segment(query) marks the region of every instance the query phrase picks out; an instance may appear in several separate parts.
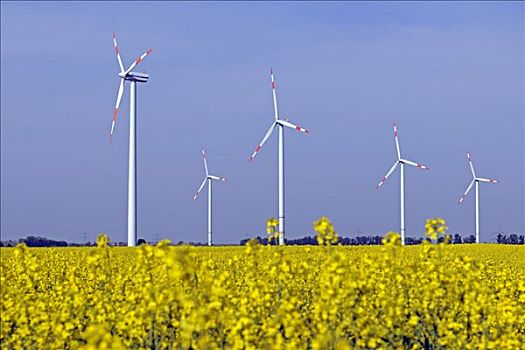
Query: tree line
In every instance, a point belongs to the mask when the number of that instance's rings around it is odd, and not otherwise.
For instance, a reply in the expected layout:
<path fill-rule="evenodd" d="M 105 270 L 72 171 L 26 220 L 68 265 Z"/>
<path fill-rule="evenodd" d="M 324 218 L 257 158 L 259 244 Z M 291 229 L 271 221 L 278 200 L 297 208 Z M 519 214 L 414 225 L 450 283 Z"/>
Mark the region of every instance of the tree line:
<path fill-rule="evenodd" d="M 94 246 L 95 242 L 75 243 L 69 243 L 63 240 L 55 240 L 37 236 L 27 236 L 26 238 L 22 238 L 17 241 L 0 241 L 0 247 L 9 247 L 14 246 L 18 243 L 24 243 L 29 247 L 56 247 L 79 246 Z M 338 243 L 342 245 L 381 245 L 383 236 L 375 235 L 363 235 L 355 237 L 340 237 Z M 513 233 L 509 235 L 499 233 L 496 239 L 496 243 L 501 244 L 521 245 L 525 244 L 525 235 Z M 285 245 L 318 245 L 316 236 L 305 236 L 305 237 L 294 239 L 285 239 Z M 450 243 L 455 244 L 464 244 L 475 243 L 475 235 L 470 235 L 463 237 L 458 234 L 454 234 L 451 238 Z M 406 245 L 417 245 L 429 238 L 422 238 L 406 237 L 405 242 Z M 277 244 L 274 239 L 269 243 L 267 237 L 262 238 L 258 236 L 254 238 L 258 243 L 265 245 L 269 244 L 273 245 Z M 206 244 L 193 242 L 185 243 L 181 241 L 175 245 L 187 244 L 194 246 L 203 246 Z M 112 242 L 111 245 L 118 246 L 127 246 L 126 242 Z M 248 238 L 240 240 L 240 245 L 244 245 L 253 238 Z M 139 239 L 138 245 L 148 243 L 143 239 Z M 443 241 L 443 237 L 440 237 L 438 241 Z M 153 241 L 149 244 L 155 244 Z"/>
<path fill-rule="evenodd" d="M 338 243 L 342 245 L 381 245 L 382 243 L 383 236 L 375 235 L 364 235 L 351 238 L 349 237 L 340 237 Z M 509 236 L 499 233 L 496 242 L 499 244 L 525 244 L 525 235 L 511 234 Z M 316 236 L 305 236 L 305 237 L 294 239 L 285 239 L 285 245 L 316 245 L 318 244 Z M 468 235 L 464 237 L 456 233 L 450 237 L 450 243 L 455 244 L 470 244 L 476 242 L 475 235 Z M 418 245 L 429 238 L 418 237 L 405 237 L 405 245 Z M 266 237 L 262 238 L 258 236 L 253 239 L 259 243 L 265 245 L 275 245 L 278 243 L 274 240 L 270 240 Z M 253 238 L 241 239 L 240 244 L 244 245 Z M 443 242 L 444 238 L 440 237 L 437 242 Z"/>

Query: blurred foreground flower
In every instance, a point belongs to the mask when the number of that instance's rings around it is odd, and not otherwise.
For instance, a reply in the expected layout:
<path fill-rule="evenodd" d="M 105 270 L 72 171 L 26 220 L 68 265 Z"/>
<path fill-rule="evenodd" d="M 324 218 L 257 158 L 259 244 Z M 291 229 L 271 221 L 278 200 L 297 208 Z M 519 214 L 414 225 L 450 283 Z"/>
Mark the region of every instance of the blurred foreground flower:
<path fill-rule="evenodd" d="M 428 219 L 425 226 L 426 236 L 432 240 L 438 240 L 439 236 L 443 235 L 444 239 L 446 235 L 446 231 L 448 228 L 445 223 L 444 219 L 437 217 L 439 218 L 434 218 Z"/>
<path fill-rule="evenodd" d="M 401 245 L 401 241 L 399 233 L 393 231 L 389 231 L 382 240 L 382 244 L 386 246 L 399 246 Z"/>
<path fill-rule="evenodd" d="M 328 218 L 323 216 L 318 221 L 314 222 L 314 229 L 317 233 L 317 240 L 319 245 L 333 245 L 339 243 L 339 237 L 337 233 L 334 229 L 333 225 Z"/>

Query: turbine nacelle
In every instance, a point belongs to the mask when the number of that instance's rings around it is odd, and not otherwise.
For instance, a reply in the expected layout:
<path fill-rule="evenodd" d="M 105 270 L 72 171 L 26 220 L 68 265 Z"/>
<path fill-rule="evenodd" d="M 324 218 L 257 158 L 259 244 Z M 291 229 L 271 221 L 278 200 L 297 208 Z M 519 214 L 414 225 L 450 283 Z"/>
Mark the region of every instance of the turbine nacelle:
<path fill-rule="evenodd" d="M 226 178 L 213 175 L 209 175 L 208 174 L 207 179 L 221 181 L 225 182 L 226 180 Z"/>
<path fill-rule="evenodd" d="M 119 73 L 119 77 L 120 76 L 126 80 L 129 81 L 141 82 L 144 83 L 148 81 L 149 77 L 149 75 L 145 73 L 130 72 L 126 74 L 124 73 Z M 121 75 L 124 74 L 124 76 Z"/>

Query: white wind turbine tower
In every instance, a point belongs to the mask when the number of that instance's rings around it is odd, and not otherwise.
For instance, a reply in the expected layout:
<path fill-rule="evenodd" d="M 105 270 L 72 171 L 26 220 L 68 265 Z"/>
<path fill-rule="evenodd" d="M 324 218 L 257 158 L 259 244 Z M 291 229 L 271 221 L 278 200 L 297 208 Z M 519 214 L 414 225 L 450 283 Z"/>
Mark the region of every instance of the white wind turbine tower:
<path fill-rule="evenodd" d="M 288 119 L 281 119 L 278 114 L 276 94 L 276 85 L 274 80 L 273 69 L 270 70 L 273 97 L 274 111 L 274 120 L 272 124 L 261 142 L 256 148 L 249 160 L 252 161 L 272 133 L 276 126 L 279 128 L 278 162 L 278 210 L 279 232 L 279 245 L 284 245 L 285 224 L 284 193 L 284 127 L 288 127 L 304 133 L 308 133 L 308 130 L 289 122 Z"/>
<path fill-rule="evenodd" d="M 111 127 L 110 136 L 110 143 L 111 143 L 119 107 L 123 94 L 125 81 L 130 81 L 130 116 L 129 139 L 129 158 L 128 181 L 128 246 L 135 246 L 137 242 L 136 198 L 136 190 L 137 186 L 136 181 L 136 82 L 144 83 L 148 81 L 149 74 L 133 72 L 133 69 L 148 55 L 152 52 L 152 48 L 148 50 L 134 61 L 127 70 L 125 70 L 122 61 L 116 39 L 115 33 L 113 33 L 113 41 L 120 70 L 118 74 L 120 78 L 120 84 Z"/>
<path fill-rule="evenodd" d="M 400 166 L 400 218 L 401 242 L 403 246 L 405 243 L 405 220 L 404 179 L 404 165 L 406 164 L 417 168 L 429 170 L 427 166 L 408 160 L 402 158 L 398 139 L 398 133 L 396 124 L 394 124 L 394 136 L 396 145 L 397 155 L 397 159 L 396 161 L 388 172 L 381 180 L 375 189 L 379 189 L 384 183 L 387 179 L 394 171 L 399 164 Z"/>
<path fill-rule="evenodd" d="M 476 200 L 475 206 L 476 220 L 476 243 L 480 243 L 479 218 L 479 182 L 498 183 L 499 181 L 494 179 L 488 178 L 484 178 L 476 177 L 475 171 L 472 163 L 471 156 L 469 152 L 467 152 L 467 157 L 473 178 L 463 195 L 459 198 L 459 203 L 462 203 L 474 184 L 475 182 Z"/>
<path fill-rule="evenodd" d="M 226 181 L 226 178 L 213 175 L 209 174 L 206 156 L 204 148 L 202 150 L 202 154 L 206 175 L 204 179 L 197 192 L 193 198 L 195 201 L 206 184 L 208 184 L 208 246 L 212 245 L 212 180 L 221 181 Z"/>

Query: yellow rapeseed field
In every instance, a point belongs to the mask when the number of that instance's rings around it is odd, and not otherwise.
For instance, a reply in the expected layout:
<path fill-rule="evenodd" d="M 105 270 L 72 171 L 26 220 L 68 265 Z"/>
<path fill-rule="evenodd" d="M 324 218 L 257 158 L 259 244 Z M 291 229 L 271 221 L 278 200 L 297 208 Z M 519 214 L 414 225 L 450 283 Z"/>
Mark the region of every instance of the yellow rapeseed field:
<path fill-rule="evenodd" d="M 326 349 L 524 349 L 525 340 L 525 247 L 487 244 L 473 245 L 428 244 L 400 247 L 398 234 L 389 233 L 384 240 L 385 246 L 347 247 L 332 245 L 337 235 L 328 219 L 324 218 L 314 224 L 321 246 L 303 247 L 260 246 L 252 242 L 245 247 L 172 247 L 165 240 L 154 247 L 146 245 L 137 248 L 109 247 L 107 236 L 100 236 L 95 248 L 28 248 L 23 245 L 1 249 L 1 324 L 0 345 L 4 349 Z M 434 239 L 445 231 L 444 222 L 434 220 L 427 223 L 427 233 Z"/>

